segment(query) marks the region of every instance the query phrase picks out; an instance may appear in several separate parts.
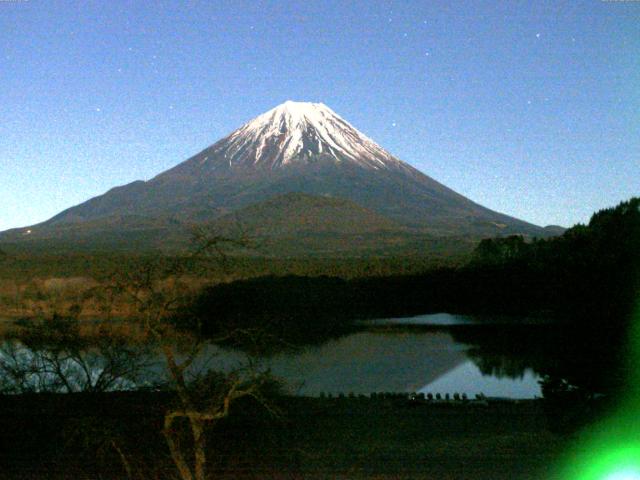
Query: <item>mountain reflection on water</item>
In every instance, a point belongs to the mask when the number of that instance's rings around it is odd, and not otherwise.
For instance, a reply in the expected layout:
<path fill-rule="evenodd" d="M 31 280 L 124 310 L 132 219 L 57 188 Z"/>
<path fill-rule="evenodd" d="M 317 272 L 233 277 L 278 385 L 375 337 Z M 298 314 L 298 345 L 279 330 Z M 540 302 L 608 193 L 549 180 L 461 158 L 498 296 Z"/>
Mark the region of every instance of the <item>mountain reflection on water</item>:
<path fill-rule="evenodd" d="M 577 372 L 575 379 L 580 380 L 585 364 L 594 366 L 593 358 L 579 358 L 576 350 L 568 346 L 563 333 L 552 325 L 536 325 L 474 324 L 467 316 L 457 325 L 454 315 L 444 318 L 440 315 L 432 325 L 426 316 L 404 323 L 393 319 L 389 322 L 377 321 L 359 331 L 291 352 L 282 352 L 260 361 L 277 377 L 282 379 L 291 393 L 305 395 L 387 392 L 465 393 L 470 397 L 479 394 L 517 398 L 532 398 L 541 395 L 539 380 L 542 375 L 556 374 L 565 377 Z M 58 354 L 45 345 L 28 347 L 16 340 L 5 340 L 0 351 L 0 388 L 15 394 L 6 386 L 17 381 L 36 391 L 46 390 L 51 368 L 62 368 L 79 375 L 78 389 L 93 388 L 96 382 L 107 382 L 106 389 L 123 389 L 164 384 L 168 379 L 161 356 L 151 353 L 149 346 L 111 346 L 104 351 L 94 347 L 82 353 L 83 364 L 62 356 L 63 362 L 51 362 Z M 195 373 L 210 370 L 232 370 L 246 360 L 243 353 L 207 344 L 191 367 Z M 34 374 L 44 363 L 49 372 L 43 377 Z M 105 378 L 105 373 L 121 375 L 120 379 Z M 592 369 L 591 373 L 603 370 L 601 356 L 598 369 Z M 133 361 L 138 362 L 130 372 L 126 368 Z M 67 387 L 58 383 L 55 387 L 61 392 Z M 592 375 L 591 382 L 603 375 Z M 592 385 L 596 392 L 601 385 Z"/>

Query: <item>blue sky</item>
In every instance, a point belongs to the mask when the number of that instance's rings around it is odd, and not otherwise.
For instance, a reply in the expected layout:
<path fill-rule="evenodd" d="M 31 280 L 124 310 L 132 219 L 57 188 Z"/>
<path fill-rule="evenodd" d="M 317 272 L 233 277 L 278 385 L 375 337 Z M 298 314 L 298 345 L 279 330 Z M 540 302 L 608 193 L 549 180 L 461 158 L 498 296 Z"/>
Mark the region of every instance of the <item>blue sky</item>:
<path fill-rule="evenodd" d="M 587 221 L 592 212 L 640 193 L 640 1 L 372 1 L 122 1 L 0 0 L 0 230 L 35 223 L 118 185 L 149 178 L 195 154 L 250 119 L 288 99 L 325 103 L 392 153 L 476 202 L 538 224 L 571 224 Z"/>

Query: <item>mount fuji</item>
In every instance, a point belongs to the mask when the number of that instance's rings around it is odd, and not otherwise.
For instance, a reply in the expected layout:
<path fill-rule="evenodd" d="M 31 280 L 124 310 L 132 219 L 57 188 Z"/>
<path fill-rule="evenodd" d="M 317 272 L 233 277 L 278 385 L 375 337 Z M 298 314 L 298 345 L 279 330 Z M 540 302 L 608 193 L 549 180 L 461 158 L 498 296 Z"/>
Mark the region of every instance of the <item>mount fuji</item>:
<path fill-rule="evenodd" d="M 545 229 L 486 208 L 453 191 L 392 155 L 358 130 L 324 104 L 287 101 L 250 121 L 224 138 L 187 160 L 147 181 L 138 181 L 118 187 L 67 210 L 40 224 L 0 233 L 0 242 L 58 241 L 68 245 L 90 244 L 101 248 L 167 248 L 183 236 L 187 226 L 200 223 L 211 223 L 223 229 L 235 222 L 249 227 L 250 232 L 268 238 L 324 235 L 350 236 L 355 239 L 379 234 L 380 238 L 425 235 L 431 238 L 454 237 L 476 238 L 512 234 L 544 237 L 550 234 Z"/>

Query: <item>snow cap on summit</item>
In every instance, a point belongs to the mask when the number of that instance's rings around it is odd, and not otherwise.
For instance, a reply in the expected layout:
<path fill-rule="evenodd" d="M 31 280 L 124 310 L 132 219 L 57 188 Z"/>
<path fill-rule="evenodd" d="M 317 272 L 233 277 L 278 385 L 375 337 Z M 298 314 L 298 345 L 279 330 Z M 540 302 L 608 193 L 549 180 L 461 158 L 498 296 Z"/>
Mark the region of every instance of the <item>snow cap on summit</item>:
<path fill-rule="evenodd" d="M 289 100 L 253 119 L 214 146 L 216 151 L 223 154 L 230 166 L 259 166 L 271 168 L 279 168 L 287 165 L 321 158 L 325 161 L 332 161 L 336 163 L 349 162 L 368 169 L 402 168 L 403 163 L 356 129 L 323 103 L 299 102 Z"/>

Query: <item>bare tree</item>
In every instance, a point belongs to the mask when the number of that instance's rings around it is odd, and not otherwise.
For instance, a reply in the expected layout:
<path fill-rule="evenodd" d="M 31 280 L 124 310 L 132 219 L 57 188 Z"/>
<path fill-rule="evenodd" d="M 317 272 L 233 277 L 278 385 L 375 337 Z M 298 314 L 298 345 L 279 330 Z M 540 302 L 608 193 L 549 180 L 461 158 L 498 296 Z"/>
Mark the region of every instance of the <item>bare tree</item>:
<path fill-rule="evenodd" d="M 19 340 L 0 345 L 0 393 L 44 392 L 102 392 L 137 388 L 158 358 L 165 364 L 170 387 L 175 394 L 175 401 L 165 410 L 162 432 L 172 460 L 181 480 L 205 480 L 207 476 L 208 455 L 207 432 L 219 422 L 230 415 L 232 407 L 240 398 L 251 398 L 273 413 L 278 414 L 264 393 L 274 387 L 274 379 L 255 356 L 257 348 L 267 337 L 260 329 L 248 327 L 218 328 L 212 337 L 206 339 L 199 333 L 199 320 L 189 313 L 192 290 L 187 287 L 188 277 L 195 269 L 201 276 L 214 261 L 225 270 L 230 266 L 233 252 L 250 247 L 249 241 L 242 236 L 232 238 L 221 236 L 200 228 L 193 231 L 193 254 L 173 258 L 159 256 L 142 259 L 135 267 L 113 275 L 108 285 L 96 287 L 102 296 L 125 298 L 135 307 L 141 332 L 137 344 L 129 345 L 126 339 L 109 334 L 86 338 L 79 331 L 78 317 L 82 307 L 24 327 Z M 215 355 L 217 350 L 209 348 L 210 344 L 236 343 L 240 341 L 253 347 L 245 354 L 245 360 L 232 370 L 214 371 L 197 367 L 208 364 L 208 356 Z M 116 452 L 128 477 L 137 476 L 135 463 L 125 450 L 123 438 L 112 433 L 109 425 L 97 425 L 92 431 L 102 432 L 92 440 L 103 450 L 109 448 Z M 150 349 L 140 349 L 147 344 Z"/>
<path fill-rule="evenodd" d="M 207 431 L 221 420 L 229 416 L 232 404 L 241 398 L 250 397 L 259 402 L 272 412 L 276 413 L 262 392 L 274 382 L 268 371 L 260 368 L 260 363 L 249 357 L 244 365 L 230 372 L 207 372 L 195 374 L 192 368 L 194 362 L 202 356 L 206 343 L 201 335 L 192 329 L 197 322 L 190 322 L 191 330 L 186 332 L 171 321 L 181 312 L 184 320 L 185 300 L 179 288 L 169 290 L 161 288 L 161 281 L 170 276 L 176 280 L 175 284 L 180 286 L 180 278 L 198 262 L 212 258 L 227 269 L 230 250 L 248 247 L 247 239 L 242 238 L 229 238 L 198 229 L 193 232 L 194 252 L 191 256 L 181 259 L 158 258 L 150 260 L 124 279 L 120 278 L 112 287 L 115 292 L 126 295 L 137 307 L 144 332 L 159 346 L 178 402 L 165 412 L 162 431 L 172 459 L 182 480 L 204 480 L 207 476 Z M 219 331 L 209 342 L 218 343 L 240 338 L 257 338 L 257 333 L 250 329 Z M 187 445 L 182 441 L 183 433 L 180 420 L 186 422 L 191 442 Z"/>
<path fill-rule="evenodd" d="M 83 337 L 79 332 L 77 319 L 56 317 L 31 323 L 28 327 L 24 327 L 12 338 L 5 340 L 0 347 L 0 393 L 54 392 L 59 393 L 88 392 L 103 392 L 121 390 L 129 390 L 139 388 L 147 371 L 154 363 L 149 349 L 142 345 L 132 345 L 124 339 L 111 336 L 102 336 L 90 338 Z"/>

